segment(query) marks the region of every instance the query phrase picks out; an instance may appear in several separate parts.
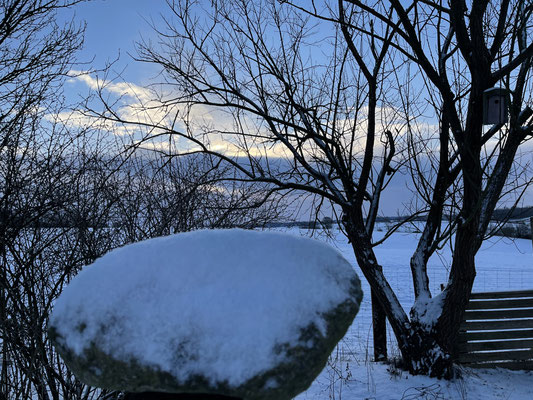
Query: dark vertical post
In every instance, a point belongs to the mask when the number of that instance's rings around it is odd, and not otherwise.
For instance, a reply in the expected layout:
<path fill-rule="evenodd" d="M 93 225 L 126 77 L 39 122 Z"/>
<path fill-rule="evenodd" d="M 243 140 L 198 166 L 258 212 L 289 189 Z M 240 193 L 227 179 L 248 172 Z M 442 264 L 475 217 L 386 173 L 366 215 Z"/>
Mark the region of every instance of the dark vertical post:
<path fill-rule="evenodd" d="M 533 244 L 533 216 L 531 216 L 530 219 L 530 236 L 532 240 L 532 246 Z"/>
<path fill-rule="evenodd" d="M 374 361 L 383 361 L 387 360 L 387 343 L 386 320 L 386 315 L 377 297 L 373 291 L 371 292 L 372 312 L 373 333 L 374 351 Z M 383 268 L 379 265 L 380 270 Z"/>
<path fill-rule="evenodd" d="M 7 265 L 6 248 L 3 233 L 0 233 L 0 293 L 0 325 L 4 326 L 4 329 L 8 329 L 6 324 L 7 318 Z M 0 400 L 7 400 L 9 390 L 8 373 L 8 337 L 3 337 L 3 338 L 0 350 Z M 4 228 L 6 226 L 1 219 L 0 222 L 0 226 L 3 232 L 5 232 Z"/>

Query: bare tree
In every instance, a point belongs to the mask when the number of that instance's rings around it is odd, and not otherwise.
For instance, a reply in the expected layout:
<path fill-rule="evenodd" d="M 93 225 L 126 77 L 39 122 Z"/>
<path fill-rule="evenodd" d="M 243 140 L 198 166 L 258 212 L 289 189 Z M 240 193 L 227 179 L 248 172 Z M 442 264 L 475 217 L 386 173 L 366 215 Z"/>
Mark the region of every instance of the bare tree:
<path fill-rule="evenodd" d="M 140 61 L 157 63 L 165 69 L 168 77 L 163 86 L 178 89 L 167 95 L 153 94 L 161 110 L 169 110 L 161 122 L 150 119 L 134 120 L 125 118 L 107 102 L 105 79 L 101 81 L 100 98 L 107 105 L 105 114 L 90 113 L 101 118 L 136 126 L 140 130 L 144 130 L 144 143 L 157 141 L 169 132 L 183 136 L 191 142 L 192 149 L 177 153 L 169 151 L 166 155 L 183 157 L 198 153 L 219 159 L 218 165 L 234 167 L 234 175 L 227 180 L 270 185 L 269 195 L 280 192 L 286 194 L 304 192 L 314 197 L 317 217 L 325 204 L 332 205 L 334 212 L 346 214 L 346 210 L 359 209 L 361 228 L 371 238 L 378 212 L 380 196 L 395 171 L 391 164 L 399 151 L 394 139 L 400 134 L 402 122 L 398 124 L 396 114 L 387 102 L 388 52 L 397 28 L 391 28 L 386 24 L 373 22 L 363 15 L 352 14 L 344 16 L 343 24 L 335 20 L 330 39 L 319 37 L 316 45 L 307 46 L 310 27 L 307 15 L 293 12 L 270 1 L 255 5 L 238 2 L 216 2 L 211 20 L 201 26 L 202 16 L 193 14 L 194 3 L 185 2 L 168 2 L 179 27 L 170 19 L 165 20 L 166 31 L 158 32 L 168 39 L 161 52 L 145 43 L 139 44 Z M 361 24 L 371 23 L 375 35 L 381 34 L 386 39 L 382 42 L 373 37 L 352 39 L 345 20 L 359 18 Z M 382 345 L 375 349 L 377 360 L 386 358 L 385 318 L 375 318 L 374 333 Z M 210 138 L 219 135 L 230 141 L 232 148 L 226 153 L 215 152 L 210 145 Z M 221 120 L 221 124 L 202 123 L 197 117 L 205 105 Z M 325 50 L 323 59 L 311 60 L 310 53 Z M 379 314 L 380 302 L 373 298 L 374 314 Z M 182 132 L 172 128 L 177 120 L 181 121 Z M 143 107 L 148 113 L 155 105 L 147 104 Z M 397 167 L 404 161 L 398 156 L 395 161 Z M 217 113 L 217 109 L 230 110 L 227 114 Z M 382 145 L 376 158 L 374 147 Z M 376 262 L 375 269 L 382 269 Z"/>
<path fill-rule="evenodd" d="M 138 151 L 129 157 L 128 162 L 121 168 L 115 194 L 118 198 L 114 207 L 110 222 L 124 237 L 124 242 L 128 243 L 160 236 L 200 229 L 229 228 L 263 228 L 280 217 L 284 210 L 281 197 L 265 201 L 264 196 L 265 188 L 260 185 L 250 186 L 226 181 L 231 172 L 217 164 L 213 165 L 210 159 L 197 154 L 179 159 Z"/>
<path fill-rule="evenodd" d="M 168 1 L 169 11 L 159 28 L 160 44 L 140 42 L 138 60 L 159 65 L 166 80 L 152 90 L 165 117 L 155 121 L 131 119 L 109 106 L 95 116 L 145 130 L 144 144 L 170 134 L 186 140 L 189 146 L 167 155 L 179 157 L 198 152 L 215 157 L 235 170 L 233 181 L 270 184 L 273 192 L 301 192 L 316 196 L 318 208 L 328 202 L 341 216 L 342 226 L 375 299 L 384 310 L 396 336 L 406 366 L 411 372 L 450 377 L 456 353 L 456 338 L 475 275 L 474 257 L 484 239 L 491 214 L 503 192 L 518 149 L 532 132 L 531 113 L 524 100 L 532 92 L 529 83 L 533 45 L 526 40 L 531 27 L 532 2 L 506 0 L 497 4 L 487 1 L 413 1 L 407 8 L 401 1 L 340 1 L 324 6 L 272 1 L 251 2 L 238 0 L 212 2 L 211 6 L 192 1 Z M 419 206 L 409 218 L 422 215 L 426 220 L 410 264 L 416 301 L 410 313 L 404 311 L 384 274 L 373 249 L 372 235 L 381 194 L 393 174 L 406 160 L 419 193 Z M 510 122 L 483 128 L 483 92 L 499 83 L 511 91 Z M 426 267 L 432 253 L 453 237 L 453 258 L 447 287 L 432 299 Z M 424 111 L 411 106 L 415 91 L 432 107 L 438 128 L 429 126 L 432 136 L 418 132 L 424 121 Z M 221 151 L 212 144 L 214 138 L 221 138 L 232 148 Z M 412 68 L 424 79 L 404 79 Z M 420 153 L 427 153 L 427 165 L 420 164 Z M 209 112 L 217 117 L 202 123 Z M 106 105 L 105 86 L 99 94 Z M 442 227 L 446 214 L 451 222 Z"/>
<path fill-rule="evenodd" d="M 80 2 L 56 0 L 0 0 L 0 400 L 25 399 L 88 399 L 107 398 L 111 393 L 84 385 L 69 371 L 48 340 L 47 329 L 48 317 L 54 302 L 64 286 L 79 269 L 115 247 L 138 240 L 191 229 L 234 226 L 251 227 L 263 226 L 277 216 L 282 209 L 259 195 L 265 189 L 259 184 L 245 187 L 237 182 L 220 182 L 220 176 L 230 173 L 200 155 L 177 161 L 161 155 L 127 152 L 96 124 L 82 123 L 76 113 L 69 112 L 62 102 L 62 86 L 72 67 L 83 40 L 83 28 L 70 24 L 58 26 L 55 13 Z"/>
<path fill-rule="evenodd" d="M 43 268 L 41 255 L 46 250 L 44 243 L 55 240 L 54 235 L 38 239 L 24 229 L 35 226 L 43 215 L 56 207 L 48 193 L 55 188 L 62 169 L 61 160 L 69 138 L 57 139 L 45 146 L 46 136 L 56 132 L 45 128 L 44 115 L 56 108 L 54 101 L 57 89 L 73 60 L 74 54 L 82 45 L 82 30 L 72 24 L 61 27 L 56 24 L 54 16 L 59 9 L 73 5 L 78 1 L 40 1 L 6 0 L 0 2 L 0 347 L 0 399 L 28 398 L 36 394 L 41 398 L 47 398 L 53 393 L 58 394 L 58 376 L 52 368 L 54 357 L 49 346 L 43 338 L 46 322 L 42 317 L 51 303 L 49 293 L 58 289 L 50 286 L 50 277 L 54 273 Z M 41 296 L 44 291 L 48 296 Z"/>
<path fill-rule="evenodd" d="M 87 140 L 86 130 L 72 130 L 55 118 L 64 108 L 61 102 L 61 87 L 83 41 L 83 28 L 70 23 L 60 26 L 56 21 L 56 14 L 65 8 L 71 7 L 81 1 L 43 0 L 0 0 L 0 399 L 58 398 L 88 399 L 98 397 L 100 393 L 78 381 L 67 369 L 48 341 L 46 329 L 50 309 L 61 288 L 82 264 L 78 231 L 57 222 L 65 216 L 66 204 L 73 204 L 79 194 L 80 184 L 91 171 L 84 170 L 79 144 Z"/>
<path fill-rule="evenodd" d="M 409 10 L 397 1 L 390 1 L 403 29 L 398 37 L 403 56 L 412 62 L 424 76 L 428 92 L 439 117 L 440 127 L 432 150 L 433 179 L 428 181 L 419 165 L 413 164 L 413 171 L 418 180 L 418 187 L 428 209 L 426 222 L 411 262 L 416 302 L 411 312 L 411 329 L 424 331 L 430 338 L 426 349 L 411 349 L 411 354 L 438 347 L 451 361 L 456 357 L 459 326 L 475 279 L 475 255 L 482 243 L 493 211 L 501 197 L 508 189 L 519 190 L 516 180 L 509 180 L 518 147 L 532 134 L 531 112 L 524 99 L 531 101 L 531 88 L 527 81 L 531 74 L 531 58 L 533 54 L 533 45 L 526 42 L 531 26 L 532 2 L 506 1 L 496 4 L 486 1 L 474 1 L 467 6 L 462 2 L 414 2 Z M 432 300 L 427 273 L 427 260 L 443 242 L 449 239 L 451 231 L 456 233 L 453 239 L 453 256 L 448 283 L 442 294 Z M 508 89 L 512 96 L 509 111 L 510 123 L 498 123 L 485 130 L 483 126 L 484 91 L 497 85 Z M 382 19 L 386 16 L 369 9 L 368 5 L 358 1 L 350 1 L 353 5 Z M 442 369 L 435 365 L 435 360 L 429 360 L 434 373 L 438 375 Z M 443 231 L 440 226 L 446 213 L 449 217 L 449 222 Z M 431 305 L 436 306 L 431 315 Z M 523 184 L 530 184 L 529 177 Z"/>

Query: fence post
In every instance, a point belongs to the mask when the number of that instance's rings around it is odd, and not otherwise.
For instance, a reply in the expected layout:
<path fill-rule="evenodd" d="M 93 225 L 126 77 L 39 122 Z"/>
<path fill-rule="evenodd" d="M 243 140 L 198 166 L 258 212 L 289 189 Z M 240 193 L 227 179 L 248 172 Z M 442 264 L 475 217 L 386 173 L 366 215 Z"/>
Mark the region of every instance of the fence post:
<path fill-rule="evenodd" d="M 387 353 L 387 343 L 386 320 L 386 314 L 373 290 L 371 292 L 372 316 L 374 348 L 374 361 L 386 361 L 388 356 Z M 377 267 L 382 271 L 382 266 Z"/>
<path fill-rule="evenodd" d="M 530 219 L 530 236 L 532 240 L 532 246 L 533 244 L 533 216 L 531 216 Z"/>
<path fill-rule="evenodd" d="M 372 305 L 372 320 L 373 326 L 374 348 L 374 361 L 387 361 L 387 348 L 386 317 L 385 313 L 382 308 L 380 303 L 373 291 L 371 291 Z"/>

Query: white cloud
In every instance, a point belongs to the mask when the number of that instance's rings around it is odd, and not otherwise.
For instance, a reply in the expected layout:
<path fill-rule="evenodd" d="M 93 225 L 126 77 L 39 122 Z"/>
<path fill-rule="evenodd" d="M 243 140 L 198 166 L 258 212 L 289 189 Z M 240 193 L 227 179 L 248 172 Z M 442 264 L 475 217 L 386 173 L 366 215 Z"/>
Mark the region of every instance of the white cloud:
<path fill-rule="evenodd" d="M 202 134 L 207 131 L 212 131 L 205 138 L 209 149 L 220 152 L 229 156 L 246 156 L 245 148 L 249 149 L 249 154 L 255 157 L 264 156 L 278 157 L 285 156 L 283 146 L 279 145 L 270 146 L 259 143 L 248 143 L 249 147 L 240 142 L 232 134 L 223 134 L 219 132 L 230 132 L 234 130 L 234 121 L 231 115 L 215 107 L 209 107 L 202 105 L 196 105 L 189 107 L 181 103 L 172 103 L 172 92 L 165 92 L 163 88 L 145 88 L 129 82 L 115 82 L 94 77 L 89 72 L 72 70 L 69 74 L 71 82 L 78 82 L 87 86 L 90 90 L 97 91 L 103 96 L 111 96 L 105 100 L 113 104 L 117 117 L 128 123 L 124 124 L 91 116 L 86 112 L 64 113 L 49 117 L 62 120 L 64 124 L 74 127 L 92 126 L 107 130 L 117 135 L 131 135 L 134 143 L 139 144 L 139 140 L 143 140 L 142 148 L 174 153 L 178 153 L 199 150 L 192 143 L 188 143 L 186 138 L 171 142 L 152 138 L 171 129 L 190 134 Z"/>
<path fill-rule="evenodd" d="M 235 122 L 232 116 L 220 108 L 197 105 L 190 107 L 178 102 L 173 102 L 172 92 L 162 86 L 145 88 L 130 82 L 116 82 L 98 78 L 85 71 L 73 71 L 68 74 L 73 81 L 82 83 L 92 90 L 97 91 L 112 104 L 117 116 L 128 124 L 124 124 L 108 121 L 99 121 L 99 125 L 83 112 L 77 117 L 69 115 L 68 124 L 79 126 L 90 124 L 108 130 L 116 135 L 131 136 L 133 141 L 146 141 L 141 147 L 172 153 L 181 153 L 189 151 L 200 150 L 191 142 L 187 143 L 187 138 L 178 139 L 172 146 L 168 141 L 163 141 L 159 135 L 171 129 L 197 137 L 203 135 L 202 140 L 210 150 L 220 152 L 228 156 L 276 157 L 287 158 L 289 151 L 279 142 L 273 144 L 251 136 L 245 139 L 240 135 L 228 133 L 236 131 Z M 345 129 L 344 147 L 353 146 L 355 155 L 362 153 L 365 147 L 367 119 L 366 110 L 362 109 L 359 113 L 357 121 L 348 119 L 337 119 L 337 129 Z M 399 117 L 398 111 L 390 107 L 385 107 L 377 110 L 377 137 L 375 143 L 375 154 L 380 157 L 383 147 L 379 137 L 387 128 L 401 141 L 406 132 L 406 125 Z M 269 137 L 263 126 L 250 118 L 242 117 L 240 129 L 251 132 L 262 132 Z M 437 125 L 413 121 L 412 128 L 425 134 L 436 131 Z M 317 147 L 308 140 L 304 146 L 304 153 L 310 156 L 317 153 Z M 404 146 L 397 142 L 397 150 Z"/>

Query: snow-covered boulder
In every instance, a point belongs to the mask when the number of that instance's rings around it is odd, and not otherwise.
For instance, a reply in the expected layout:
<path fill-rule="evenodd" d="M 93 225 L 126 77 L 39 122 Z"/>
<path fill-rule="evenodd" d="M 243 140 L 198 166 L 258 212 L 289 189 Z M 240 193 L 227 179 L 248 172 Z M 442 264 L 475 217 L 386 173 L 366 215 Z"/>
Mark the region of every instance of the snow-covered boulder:
<path fill-rule="evenodd" d="M 94 386 L 131 392 L 208 393 L 239 397 L 247 400 L 290 399 L 307 388 L 325 366 L 328 356 L 346 332 L 358 310 L 362 295 L 359 280 L 352 267 L 337 251 L 325 244 L 311 239 L 273 232 L 234 230 L 204 230 L 148 240 L 113 250 L 80 272 L 64 290 L 55 305 L 50 321 L 50 335 L 59 352 L 80 380 Z"/>

